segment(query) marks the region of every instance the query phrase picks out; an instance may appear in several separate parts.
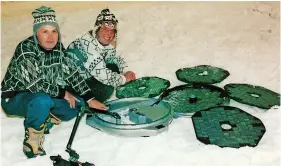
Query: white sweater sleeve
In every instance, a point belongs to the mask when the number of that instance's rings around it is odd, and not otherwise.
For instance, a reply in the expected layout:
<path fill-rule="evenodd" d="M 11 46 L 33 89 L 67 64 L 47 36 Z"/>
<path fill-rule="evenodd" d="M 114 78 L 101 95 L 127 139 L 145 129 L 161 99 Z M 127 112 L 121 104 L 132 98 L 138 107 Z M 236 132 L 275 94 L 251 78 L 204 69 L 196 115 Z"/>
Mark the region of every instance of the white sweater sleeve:
<path fill-rule="evenodd" d="M 116 88 L 117 87 L 124 84 L 126 82 L 126 78 L 122 75 L 117 73 L 118 72 L 112 72 L 110 69 L 106 68 L 106 63 L 103 57 L 97 48 L 96 49 L 94 45 L 89 45 L 88 49 L 85 49 L 88 57 L 87 61 L 84 63 L 84 67 L 90 72 L 90 74 L 103 84 L 110 85 Z"/>
<path fill-rule="evenodd" d="M 121 74 L 122 72 L 122 75 L 125 71 L 125 68 L 128 67 L 126 63 L 122 57 L 121 56 L 117 56 L 116 54 L 116 50 L 114 49 L 108 51 L 106 56 L 105 57 L 105 62 L 108 64 L 116 64 L 118 67 L 120 71 Z"/>

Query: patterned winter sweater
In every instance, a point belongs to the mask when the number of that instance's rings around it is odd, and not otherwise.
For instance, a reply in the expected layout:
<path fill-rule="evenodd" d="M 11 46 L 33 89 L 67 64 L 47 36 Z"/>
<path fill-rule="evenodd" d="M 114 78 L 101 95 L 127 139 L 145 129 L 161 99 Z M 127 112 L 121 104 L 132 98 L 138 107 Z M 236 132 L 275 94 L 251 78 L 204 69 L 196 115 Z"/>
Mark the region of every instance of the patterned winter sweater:
<path fill-rule="evenodd" d="M 70 44 L 67 49 L 67 53 L 76 63 L 80 67 L 82 75 L 87 79 L 88 78 L 93 77 L 105 85 L 109 85 L 115 88 L 122 85 L 126 82 L 126 78 L 122 75 L 124 72 L 124 68 L 127 67 L 124 61 L 120 56 L 116 56 L 116 49 L 110 45 L 106 46 L 101 45 L 96 38 L 92 36 L 92 30 L 81 37 L 77 39 Z M 106 67 L 107 64 L 116 64 L 118 67 L 121 74 L 114 72 Z M 92 85 L 87 85 L 90 86 Z"/>
<path fill-rule="evenodd" d="M 52 97 L 59 98 L 63 98 L 65 94 L 65 89 L 75 93 L 83 98 L 87 101 L 89 99 L 93 97 L 83 77 L 80 76 L 78 69 L 74 63 L 70 59 L 66 57 L 64 53 L 65 49 L 62 44 L 57 44 L 53 50 L 47 51 L 35 43 L 33 36 L 31 36 L 23 41 L 17 46 L 14 54 L 9 65 L 6 73 L 1 85 L 2 85 L 2 98 L 10 98 L 21 92 L 29 91 L 33 93 L 38 92 L 44 92 L 48 94 Z"/>

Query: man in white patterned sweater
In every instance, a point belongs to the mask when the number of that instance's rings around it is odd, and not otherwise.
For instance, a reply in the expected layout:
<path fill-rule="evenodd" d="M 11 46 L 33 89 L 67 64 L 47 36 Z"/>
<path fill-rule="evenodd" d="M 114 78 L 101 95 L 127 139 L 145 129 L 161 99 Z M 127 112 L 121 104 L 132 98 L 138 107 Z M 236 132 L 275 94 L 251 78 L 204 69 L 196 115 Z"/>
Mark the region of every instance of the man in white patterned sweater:
<path fill-rule="evenodd" d="M 67 51 L 68 56 L 72 58 L 80 69 L 80 73 L 87 81 L 89 87 L 93 93 L 94 97 L 99 101 L 102 102 L 110 98 L 113 93 L 115 88 L 128 82 L 136 79 L 134 72 L 130 71 L 125 72 L 124 68 L 127 67 L 122 57 L 116 56 L 116 49 L 110 44 L 116 42 L 117 29 L 117 25 L 118 21 L 115 17 L 115 15 L 111 13 L 109 9 L 103 9 L 97 17 L 95 24 L 95 28 L 79 38 L 74 41 L 68 46 Z"/>

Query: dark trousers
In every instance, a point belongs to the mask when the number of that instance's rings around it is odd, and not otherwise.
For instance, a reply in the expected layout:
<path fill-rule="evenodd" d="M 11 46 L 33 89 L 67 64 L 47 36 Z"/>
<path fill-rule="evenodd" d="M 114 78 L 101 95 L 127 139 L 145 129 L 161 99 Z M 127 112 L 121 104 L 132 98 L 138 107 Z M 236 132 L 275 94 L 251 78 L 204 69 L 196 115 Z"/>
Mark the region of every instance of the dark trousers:
<path fill-rule="evenodd" d="M 51 98 L 48 94 L 40 92 L 38 93 L 24 92 L 18 94 L 14 97 L 8 100 L 4 99 L 1 100 L 1 105 L 5 112 L 9 115 L 15 115 L 25 117 L 24 124 L 25 128 L 31 127 L 37 130 L 40 130 L 41 125 L 44 124 L 49 115 L 50 112 L 63 121 L 67 121 L 77 116 L 78 111 L 77 107 L 84 105 L 83 99 L 76 96 L 76 98 L 81 101 L 75 103 L 76 108 L 70 108 L 69 103 L 65 99 L 61 99 Z"/>

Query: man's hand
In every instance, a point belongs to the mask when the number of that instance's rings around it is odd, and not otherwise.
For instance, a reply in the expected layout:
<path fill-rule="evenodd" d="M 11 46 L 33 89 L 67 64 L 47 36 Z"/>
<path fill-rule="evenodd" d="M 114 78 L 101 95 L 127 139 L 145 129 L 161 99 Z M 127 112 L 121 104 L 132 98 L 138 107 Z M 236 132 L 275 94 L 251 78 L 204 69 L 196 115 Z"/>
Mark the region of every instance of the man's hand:
<path fill-rule="evenodd" d="M 108 111 L 108 107 L 107 107 L 102 103 L 95 99 L 91 99 L 93 100 L 88 101 L 88 104 L 90 108 L 92 108 L 106 111 L 107 109 Z"/>
<path fill-rule="evenodd" d="M 135 73 L 131 71 L 127 71 L 124 75 L 126 78 L 126 82 L 129 82 L 136 79 Z"/>
<path fill-rule="evenodd" d="M 65 90 L 65 95 L 64 99 L 67 100 L 67 101 L 70 105 L 71 108 L 75 108 L 75 101 L 79 102 L 81 101 L 76 98 L 70 93 L 66 91 Z"/>

